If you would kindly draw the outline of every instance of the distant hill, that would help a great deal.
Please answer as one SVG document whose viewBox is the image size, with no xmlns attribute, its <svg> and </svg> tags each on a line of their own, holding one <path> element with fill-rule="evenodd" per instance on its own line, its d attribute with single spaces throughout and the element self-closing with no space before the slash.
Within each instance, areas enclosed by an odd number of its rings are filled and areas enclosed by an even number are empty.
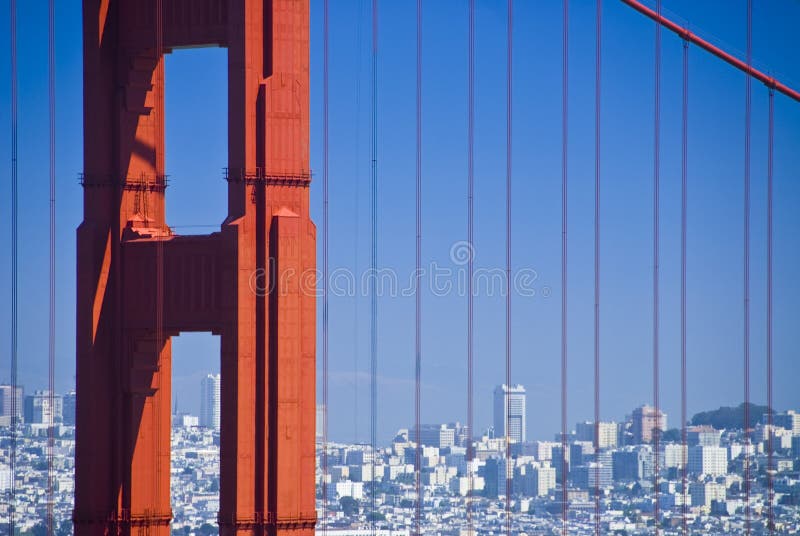
<svg viewBox="0 0 800 536">
<path fill-rule="evenodd" d="M 745 404 L 743 403 L 736 407 L 721 407 L 715 410 L 697 413 L 691 418 L 691 425 L 710 425 L 717 429 L 741 429 L 744 419 Z M 749 427 L 752 428 L 756 424 L 762 421 L 762 417 L 768 410 L 767 406 L 762 406 L 751 403 L 749 405 Z"/>
</svg>

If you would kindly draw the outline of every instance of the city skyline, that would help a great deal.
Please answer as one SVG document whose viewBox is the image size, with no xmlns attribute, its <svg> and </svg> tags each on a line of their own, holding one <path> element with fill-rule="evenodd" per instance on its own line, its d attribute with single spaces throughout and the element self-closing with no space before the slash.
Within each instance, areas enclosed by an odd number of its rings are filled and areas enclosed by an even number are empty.
<svg viewBox="0 0 800 536">
<path fill-rule="evenodd" d="M 13 536 L 90 536 L 144 532 L 151 536 L 236 536 L 248 533 L 347 536 L 518 534 L 727 534 L 800 533 L 800 330 L 796 329 L 800 269 L 800 48 L 795 47 L 798 1 L 701 3 L 691 0 L 588 2 L 241 0 L 66 0 L 43 6 L 13 1 L 0 18 L 12 37 L 0 46 L 1 100 L 0 158 L 11 163 L 0 175 L 0 251 L 10 252 L 0 271 L 0 342 L 0 411 L 0 523 Z"/>
<path fill-rule="evenodd" d="M 650 51 L 630 48 L 630 40 L 652 41 L 653 26 L 619 2 L 605 9 L 605 64 L 617 74 L 603 79 L 603 171 L 601 291 L 601 413 L 610 417 L 651 398 L 650 205 L 652 85 Z M 742 143 L 740 109 L 744 99 L 744 78 L 715 59 L 693 49 L 689 169 L 688 350 L 690 411 L 742 402 L 742 370 L 729 364 L 741 362 L 741 171 L 738 157 Z M 538 291 L 550 287 L 551 297 L 512 297 L 512 382 L 529 385 L 528 407 L 548 407 L 559 391 L 559 166 L 556 135 L 560 121 L 560 37 L 557 5 L 517 5 L 515 42 L 514 269 L 534 268 Z M 466 80 L 466 10 L 434 3 L 425 6 L 423 194 L 425 198 L 423 260 L 454 269 L 450 248 L 466 238 L 465 91 L 451 80 Z M 192 72 L 225 73 L 225 49 L 178 50 L 166 58 L 168 199 L 168 221 L 180 233 L 213 231 L 225 217 L 225 185 L 220 172 L 227 156 L 224 76 L 209 76 L 199 87 Z M 331 112 L 331 265 L 360 273 L 368 266 L 368 233 L 354 228 L 368 221 L 368 12 L 358 13 L 357 3 L 342 2 L 331 10 L 333 28 L 331 51 L 331 96 L 338 104 Z M 33 24 L 38 14 L 29 4 L 20 4 L 20 106 L 25 118 L 20 136 L 21 240 L 20 384 L 46 385 L 47 342 L 37 335 L 46 298 L 46 228 L 40 217 L 46 212 L 45 163 L 38 134 L 46 129 L 44 48 L 47 26 Z M 397 29 L 413 22 L 413 8 L 386 4 L 379 14 L 380 43 L 397 42 L 397 47 L 381 47 L 380 96 L 380 222 L 379 265 L 407 275 L 413 272 L 413 136 L 407 121 L 413 110 L 411 36 Z M 570 296 L 569 422 L 590 417 L 591 395 L 591 136 L 593 8 L 578 4 L 572 12 L 573 88 Z M 793 282 L 800 265 L 793 239 L 800 228 L 800 188 L 792 178 L 800 167 L 800 112 L 788 101 L 776 98 L 775 283 L 775 403 L 782 408 L 800 405 L 792 380 L 800 374 L 792 356 L 800 344 L 791 305 L 800 299 L 800 287 Z M 503 78 L 504 15 L 495 3 L 478 1 L 478 15 L 476 180 L 477 222 L 474 248 L 477 267 L 503 267 L 501 199 L 497 186 L 504 100 L 494 82 Z M 672 415 L 679 415 L 678 274 L 679 39 L 664 33 L 662 312 L 662 406 Z M 82 74 L 79 3 L 74 0 L 57 4 L 57 243 L 72 244 L 80 218 L 82 154 L 74 126 L 82 124 Z M 330 298 L 331 437 L 366 439 L 369 419 L 365 401 L 369 394 L 367 299 Z M 441 297 L 423 296 L 422 420 L 446 420 L 466 410 L 465 298 Z M 379 389 L 392 404 L 382 404 L 379 436 L 386 439 L 413 412 L 413 298 L 379 299 Z M 798 4 L 786 1 L 757 6 L 753 58 L 792 79 L 800 62 L 790 21 L 800 17 Z M 476 422 L 491 422 L 491 387 L 504 381 L 495 341 L 502 339 L 502 299 L 478 296 L 475 348 L 476 384 Z M 57 249 L 56 390 L 70 388 L 74 374 L 74 250 L 63 245 Z M 665 7 L 739 50 L 743 49 L 744 9 L 717 10 L 701 3 L 673 0 Z M 764 251 L 765 91 L 753 85 L 753 253 Z M 754 256 L 752 270 L 752 399 L 765 402 L 764 263 Z M 313 0 L 311 24 L 311 169 L 321 171 L 321 2 Z M 184 334 L 176 338 L 175 372 L 218 369 L 217 336 Z M 531 433 L 557 428 L 558 414 L 543 414 L 529 422 Z M 175 381 L 180 403 L 194 399 L 193 381 Z M 312 216 L 322 214 L 321 181 L 311 185 Z M 8 344 L 0 346 L 0 381 L 8 381 Z M 0 310 L 0 340 L 9 341 L 9 310 Z M 0 158 L 8 157 L 8 131 L 0 131 Z M 203 129 L 194 128 L 195 109 L 206 109 Z M 9 250 L 9 234 L 0 232 L 0 250 Z M 730 381 L 704 383 L 724 370 Z M 0 279 L 9 280 L 8 263 L 1 264 Z M 526 88 L 536 88 L 537 99 L 524 99 Z M 1 84 L 0 100 L 8 101 L 8 84 Z M 0 301 L 9 302 L 9 288 L 3 285 Z M 0 55 L 7 62 L 8 43 L 1 44 Z M 8 26 L 8 13 L 0 13 L 0 24 Z M 10 120 L 2 107 L 0 123 Z M 8 194 L 0 211 L 8 213 Z M 363 100 L 355 101 L 359 83 Z"/>
<path fill-rule="evenodd" d="M 203 422 L 203 395 L 207 392 L 205 384 L 209 377 L 219 378 L 220 374 L 206 373 L 195 387 L 199 386 L 196 406 L 187 408 L 183 403 L 172 405 L 172 415 L 197 417 L 200 426 L 206 426 Z M 632 423 L 638 410 L 651 407 L 646 402 L 631 408 L 630 412 L 617 415 L 601 416 L 601 426 L 600 435 L 601 447 L 605 444 L 612 445 L 608 439 L 611 428 L 627 423 Z M 590 442 L 594 440 L 594 423 L 590 420 L 580 420 L 572 421 L 568 429 L 569 433 L 573 434 L 575 439 Z M 492 409 L 492 419 L 476 427 L 476 437 L 494 432 L 497 438 L 503 438 L 502 434 L 496 435 L 494 412 L 497 406 L 494 397 L 496 388 L 493 392 Z M 712 408 L 701 408 L 697 411 L 689 411 L 686 425 L 688 429 L 691 445 L 692 430 L 699 427 L 691 424 L 692 419 L 708 411 L 719 409 L 736 409 L 736 406 L 720 406 Z M 420 423 L 424 427 L 441 427 L 453 424 L 462 424 L 466 421 L 462 415 L 443 419 L 440 424 L 429 422 Z M 554 429 L 529 437 L 526 441 L 549 441 L 560 436 L 560 430 Z M 787 410 L 791 416 L 792 409 L 782 408 L 776 406 L 773 410 L 775 420 L 791 418 L 786 416 Z M 20 385 L 22 401 L 18 406 L 21 418 L 24 414 L 25 400 L 31 394 L 26 394 L 25 385 Z M 56 398 L 64 398 L 70 395 L 74 397 L 74 388 L 64 393 L 56 392 Z M 330 442 L 346 442 L 352 438 L 329 437 Z M 0 401 L 0 426 L 4 426 L 4 414 L 2 401 Z M 800 434 L 800 413 L 792 424 Z M 668 427 L 663 431 L 681 429 L 680 422 Z M 5 388 L 11 388 L 8 384 L 0 383 L 0 394 L 5 395 Z M 321 425 L 319 420 L 316 436 L 319 441 L 322 437 Z M 317 418 L 322 419 L 322 405 L 317 406 Z M 389 444 L 394 436 L 394 432 L 386 438 L 382 444 Z M 765 406 L 758 401 L 751 401 L 752 407 Z M 413 436 L 413 423 L 405 425 Z M 46 392 L 41 389 L 35 389 L 33 393 Z M 522 384 L 514 386 L 526 389 Z M 669 416 L 663 411 L 665 420 Z"/>
<path fill-rule="evenodd" d="M 675 436 L 660 445 L 660 500 L 665 531 L 683 516 L 682 501 L 687 500 L 687 535 L 708 534 L 710 530 L 724 530 L 725 534 L 745 535 L 741 467 L 746 450 L 759 476 L 753 480 L 753 506 L 756 513 L 764 502 L 763 477 L 767 446 L 773 441 L 775 472 L 781 484 L 776 490 L 778 501 L 774 517 L 779 531 L 800 521 L 792 489 L 800 490 L 795 465 L 800 458 L 800 411 L 788 410 L 775 415 L 773 429 L 762 420 L 753 429 L 752 445 L 746 445 L 741 428 L 719 430 L 707 424 L 688 427 L 686 458 Z M 477 455 L 474 465 L 465 464 L 465 438 L 456 432 L 458 424 L 424 425 L 428 432 L 448 428 L 447 435 L 432 434 L 422 446 L 423 527 L 432 529 L 453 524 L 463 512 L 472 489 L 473 521 L 479 530 L 491 530 L 505 500 L 505 473 L 509 471 L 514 530 L 559 526 L 561 519 L 553 514 L 561 509 L 560 441 L 535 440 L 514 446 L 508 459 L 503 438 L 479 437 L 474 440 Z M 408 511 L 415 505 L 408 499 L 414 468 L 413 431 L 372 452 L 370 445 L 333 442 L 327 443 L 327 480 L 322 479 L 322 443 L 317 439 L 317 510 L 326 531 L 334 536 L 366 536 L 369 530 L 373 489 L 381 490 L 376 512 L 381 520 L 376 535 L 390 529 L 395 536 L 410 536 Z M 572 534 L 591 534 L 596 521 L 586 513 L 596 489 L 602 505 L 600 524 L 603 530 L 642 530 L 652 526 L 652 487 L 655 467 L 653 445 L 637 443 L 633 433 L 619 434 L 622 442 L 595 452 L 592 443 L 579 435 L 595 428 L 589 422 L 578 422 L 568 442 L 568 517 Z M 197 417 L 173 420 L 170 455 L 172 471 L 170 490 L 174 530 L 210 534 L 219 508 L 219 434 L 199 425 Z M 23 479 L 17 489 L 20 528 L 30 531 L 42 525 L 41 517 L 45 507 L 40 491 L 45 473 L 35 454 L 48 441 L 42 424 L 22 424 L 17 436 L 22 448 L 16 471 Z M 54 513 L 59 536 L 68 534 L 72 497 L 72 455 L 60 458 L 55 471 Z M 56 427 L 54 442 L 57 451 L 69 452 L 73 449 L 75 428 L 65 424 Z M 0 494 L 8 490 L 10 471 L 4 463 L 0 449 Z M 688 486 L 685 495 L 680 486 L 684 460 L 687 464 Z M 763 514 L 750 514 L 754 528 L 766 523 Z M 326 488 L 328 501 L 323 508 L 320 488 Z M 8 428 L 0 426 L 0 435 L 8 434 Z M 631 417 L 646 404 L 630 410 Z M 731 418 L 722 411 L 716 418 Z"/>
</svg>

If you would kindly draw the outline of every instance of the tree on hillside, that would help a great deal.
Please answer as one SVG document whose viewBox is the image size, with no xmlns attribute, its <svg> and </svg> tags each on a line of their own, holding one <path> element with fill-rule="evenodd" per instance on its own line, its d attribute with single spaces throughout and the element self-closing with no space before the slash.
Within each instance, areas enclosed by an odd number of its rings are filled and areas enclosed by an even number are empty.
<svg viewBox="0 0 800 536">
<path fill-rule="evenodd" d="M 339 501 L 342 511 L 345 516 L 351 516 L 358 515 L 359 511 L 359 504 L 357 500 L 350 496 L 342 496 Z"/>
<path fill-rule="evenodd" d="M 693 416 L 691 422 L 692 425 L 709 425 L 719 430 L 726 429 L 742 429 L 744 422 L 745 405 L 743 403 L 736 407 L 721 407 L 715 410 L 701 412 Z M 753 427 L 762 420 L 763 415 L 767 413 L 768 407 L 749 403 L 749 428 Z"/>
</svg>

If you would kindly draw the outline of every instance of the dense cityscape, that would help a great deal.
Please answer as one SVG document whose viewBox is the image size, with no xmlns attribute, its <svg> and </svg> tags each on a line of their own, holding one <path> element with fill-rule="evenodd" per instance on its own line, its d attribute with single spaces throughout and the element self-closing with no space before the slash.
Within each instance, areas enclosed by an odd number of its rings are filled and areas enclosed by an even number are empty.
<svg viewBox="0 0 800 536">
<path fill-rule="evenodd" d="M 509 488 L 512 534 L 561 534 L 562 525 L 563 470 L 566 466 L 569 534 L 593 534 L 595 530 L 595 495 L 599 490 L 600 522 L 602 534 L 653 534 L 656 521 L 664 534 L 682 534 L 684 513 L 691 534 L 744 534 L 748 516 L 752 534 L 768 533 L 768 445 L 773 446 L 774 530 L 780 534 L 800 533 L 800 413 L 791 410 L 774 413 L 770 428 L 765 407 L 752 405 L 750 442 L 741 429 L 743 408 L 724 408 L 695 415 L 687 429 L 687 449 L 683 449 L 681 430 L 667 426 L 667 415 L 647 405 L 637 407 L 621 422 L 577 422 L 568 435 L 566 452 L 558 435 L 551 440 L 528 440 L 526 428 L 526 394 L 523 386 L 498 386 L 494 393 L 494 425 L 475 438 L 473 461 L 467 459 L 468 429 L 460 423 L 427 424 L 398 431 L 391 444 L 372 449 L 371 445 L 328 443 L 325 457 L 321 437 L 317 437 L 318 529 L 337 536 L 369 534 L 374 525 L 377 534 L 402 536 L 414 533 L 416 520 L 415 439 L 420 439 L 421 528 L 424 533 L 441 535 L 500 534 L 506 530 L 506 493 Z M 16 462 L 16 502 L 19 535 L 44 535 L 47 506 L 47 423 L 52 419 L 55 424 L 53 501 L 56 535 L 72 534 L 75 393 L 50 397 L 42 390 L 27 395 L 18 387 L 16 406 L 20 408 Z M 219 507 L 219 375 L 207 375 L 201 382 L 201 415 L 180 413 L 173 416 L 171 481 L 174 535 L 216 535 L 216 514 Z M 11 484 L 10 453 L 11 387 L 0 385 L 0 527 L 7 527 Z M 750 514 L 745 513 L 744 463 L 750 460 Z M 656 467 L 658 471 L 658 520 L 654 519 Z M 508 460 L 504 424 L 509 423 Z M 656 434 L 659 438 L 658 458 L 653 454 Z M 684 462 L 688 486 L 683 490 Z"/>
</svg>

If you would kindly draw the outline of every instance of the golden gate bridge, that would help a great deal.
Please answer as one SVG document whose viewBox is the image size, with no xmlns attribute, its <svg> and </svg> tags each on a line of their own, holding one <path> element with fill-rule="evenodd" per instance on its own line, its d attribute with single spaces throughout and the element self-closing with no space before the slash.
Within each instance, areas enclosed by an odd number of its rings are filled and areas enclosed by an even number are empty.
<svg viewBox="0 0 800 536">
<path fill-rule="evenodd" d="M 255 462 L 224 461 L 219 528 L 225 534 L 304 532 L 326 529 L 328 498 L 324 484 L 321 514 L 312 511 L 314 471 L 307 458 L 313 427 L 314 389 L 291 395 L 309 379 L 292 362 L 315 363 L 313 317 L 296 313 L 315 309 L 309 298 L 256 293 L 235 279 L 229 284 L 215 273 L 245 268 L 268 274 L 279 262 L 303 270 L 316 264 L 307 197 L 311 179 L 308 151 L 309 2 L 305 1 L 204 0 L 192 6 L 168 0 L 143 2 L 84 0 L 84 61 L 93 76 L 85 78 L 85 106 L 109 92 L 104 79 L 109 76 L 128 91 L 119 123 L 104 121 L 102 114 L 86 124 L 87 136 L 116 133 L 108 147 L 89 149 L 82 180 L 89 223 L 109 232 L 79 239 L 79 311 L 93 331 L 86 352 L 108 337 L 97 356 L 109 359 L 109 369 L 97 373 L 78 350 L 78 394 L 85 426 L 109 438 L 106 465 L 99 468 L 84 433 L 77 448 L 75 531 L 81 534 L 169 533 L 169 466 L 157 461 L 170 447 L 162 436 L 170 398 L 159 368 L 169 366 L 169 337 L 183 330 L 214 331 L 235 342 L 221 351 L 228 376 L 222 458 L 243 453 Z M 660 230 L 662 35 L 664 29 L 682 39 L 680 203 L 680 328 L 681 442 L 687 455 L 687 297 L 689 62 L 691 48 L 712 55 L 745 75 L 742 163 L 744 236 L 742 293 L 744 430 L 748 432 L 751 395 L 751 148 L 753 79 L 768 88 L 766 184 L 767 272 L 766 339 L 767 425 L 773 425 L 773 283 L 775 96 L 800 102 L 799 92 L 752 65 L 752 0 L 746 0 L 746 54 L 742 59 L 665 15 L 659 0 L 651 7 L 637 0 L 621 0 L 654 27 L 652 165 L 652 401 L 657 413 L 660 406 Z M 227 173 L 230 213 L 220 232 L 193 238 L 175 235 L 164 219 L 163 56 L 176 47 L 222 45 L 237 62 L 229 71 L 230 87 L 241 91 L 242 106 L 229 120 L 231 145 Z M 607 179 L 602 173 L 603 1 L 596 0 L 594 113 L 593 348 L 594 447 L 599 450 L 601 373 L 600 324 L 601 187 Z M 568 275 L 570 3 L 563 0 L 561 88 L 561 443 L 566 452 L 568 433 Z M 321 220 L 321 396 L 327 411 L 329 396 L 330 169 L 329 116 L 330 12 L 338 3 L 322 0 L 323 17 Z M 512 245 L 512 193 L 514 1 L 506 0 L 506 34 L 504 372 L 506 385 L 512 385 Z M 13 389 L 17 386 L 19 342 L 18 76 L 16 0 L 11 0 L 11 282 L 10 376 Z M 49 176 L 49 259 L 48 380 L 51 405 L 55 389 L 55 184 L 55 1 L 49 0 L 48 24 Z M 383 46 L 378 33 L 379 0 L 371 0 L 370 269 L 378 271 L 379 217 L 379 57 Z M 422 272 L 424 174 L 423 35 L 424 1 L 416 0 L 416 8 L 415 177 L 414 273 Z M 467 244 L 475 243 L 476 0 L 467 0 Z M 420 429 L 424 370 L 422 293 L 414 292 L 414 410 L 416 430 L 414 534 L 424 533 Z M 370 444 L 377 449 L 379 348 L 377 282 L 370 279 Z M 474 258 L 468 257 L 466 314 L 467 430 L 474 432 Z M 751 450 L 745 449 L 743 486 L 746 533 L 754 516 L 764 516 L 769 533 L 775 532 L 773 473 L 767 470 L 767 512 L 751 512 Z M 135 152 L 121 136 L 128 128 L 152 143 L 142 160 L 106 162 L 109 151 Z M 48 534 L 53 534 L 53 426 L 48 435 Z M 110 413 L 99 418 L 90 403 L 109 381 L 125 394 L 107 393 Z M 16 397 L 11 396 L 11 471 L 15 472 L 17 420 Z M 222 295 L 238 295 L 243 316 L 230 323 Z M 184 304 L 170 290 L 193 277 L 217 290 L 189 286 Z M 512 534 L 511 479 L 506 474 L 505 533 Z M 328 417 L 323 418 L 322 475 L 328 474 Z M 659 461 L 654 457 L 654 519 L 659 520 Z M 136 347 L 129 361 L 113 362 L 112 354 L 129 343 Z M 566 491 L 562 495 L 562 534 L 569 533 L 569 505 Z M 601 497 L 594 493 L 595 533 L 600 534 Z M 117 309 L 110 319 L 93 310 L 98 301 Z M 100 276 L 80 291 L 83 269 Z M 772 435 L 767 438 L 768 469 L 773 467 Z M 688 534 L 686 501 L 682 507 L 682 531 Z M 685 497 L 688 478 L 685 458 L 681 478 Z M 472 526 L 472 502 L 467 500 L 466 525 Z M 240 264 L 226 265 L 223 258 L 234 252 Z M 15 510 L 11 504 L 9 526 L 14 534 Z M 470 441 L 467 448 L 468 463 L 476 456 Z M 134 420 L 131 424 L 110 426 L 123 418 Z M 286 90 L 285 77 L 299 84 Z M 91 298 L 81 308 L 81 291 Z M 660 437 L 654 434 L 654 452 L 658 452 Z M 303 454 L 286 457 L 287 447 Z M 506 458 L 511 458 L 506 425 Z M 278 429 L 293 430 L 280 440 Z M 127 267 L 135 259 L 141 272 Z"/>
</svg>

